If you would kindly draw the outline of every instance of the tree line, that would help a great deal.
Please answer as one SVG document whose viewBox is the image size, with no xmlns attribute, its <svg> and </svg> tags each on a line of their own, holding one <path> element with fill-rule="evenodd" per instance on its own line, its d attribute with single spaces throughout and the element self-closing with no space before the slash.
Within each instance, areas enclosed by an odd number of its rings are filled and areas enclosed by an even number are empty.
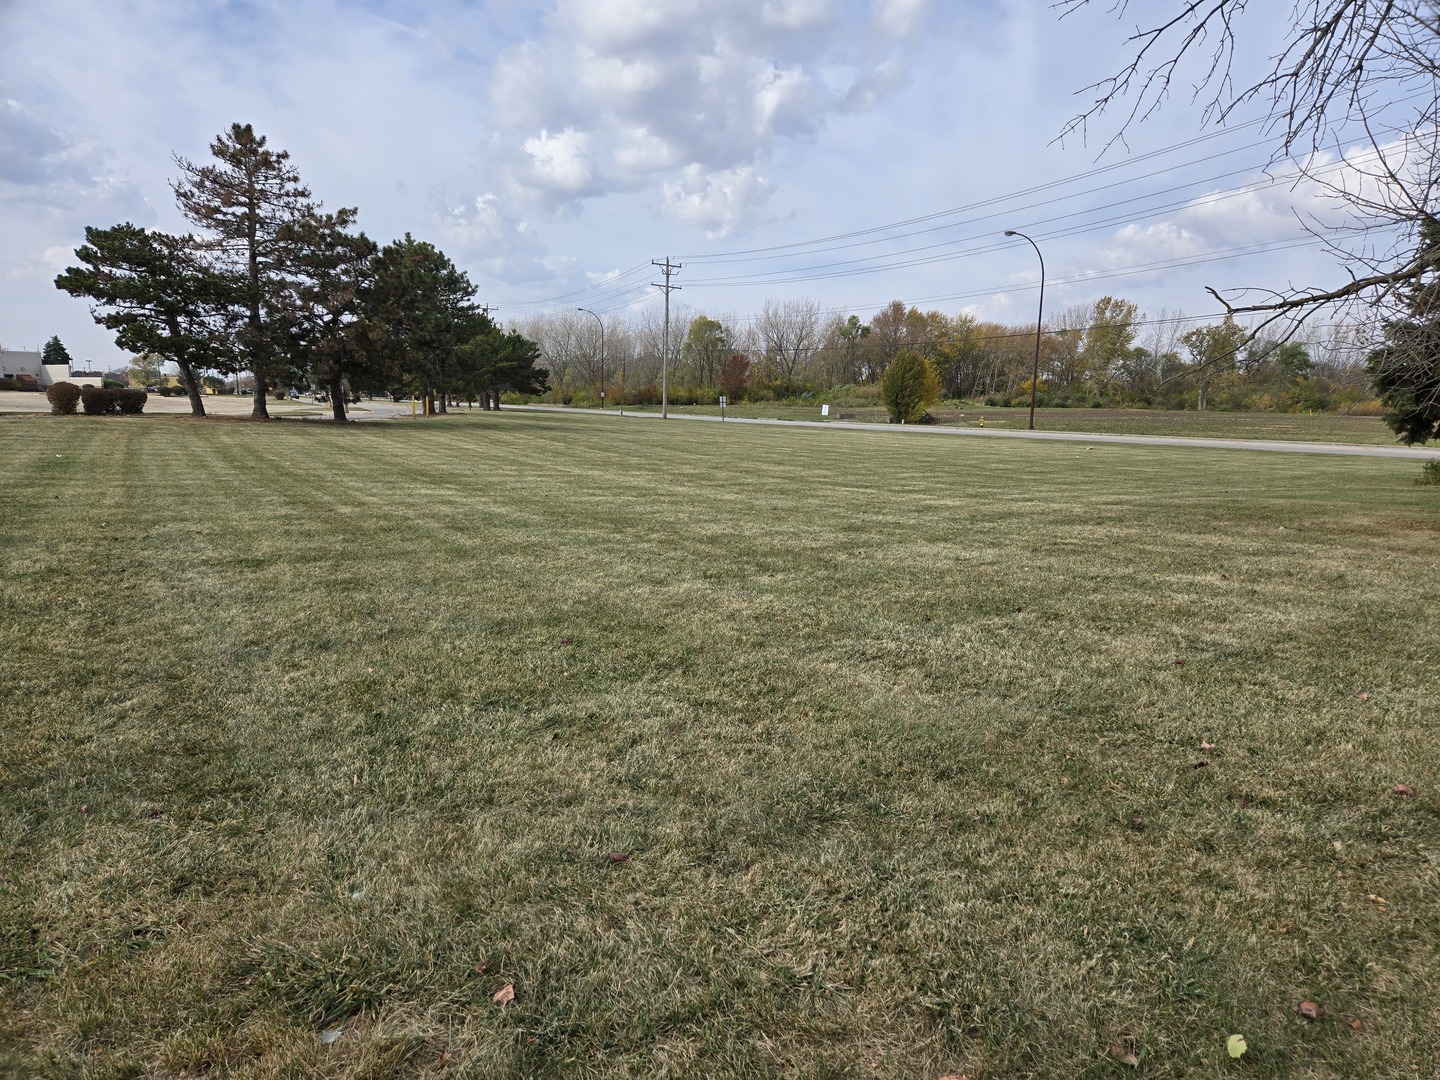
<svg viewBox="0 0 1440 1080">
<path fill-rule="evenodd" d="M 1344 325 L 1294 340 L 1255 332 L 1231 318 L 1202 323 L 1167 310 L 1147 318 L 1131 300 L 1106 296 L 1088 305 L 1075 305 L 1049 315 L 1041 331 L 1038 396 L 1041 405 L 1295 411 L 1357 408 L 1374 401 L 1365 333 Z M 824 312 L 817 300 L 768 301 L 758 316 L 747 319 L 720 313 L 691 315 L 671 357 L 671 400 L 706 403 L 726 394 L 730 400 L 769 400 L 822 395 L 849 387 L 879 387 L 897 357 L 917 353 L 932 366 L 945 398 L 1028 405 L 1035 360 L 1036 325 L 1011 325 L 890 302 L 864 322 L 857 314 Z M 584 314 L 562 312 L 527 320 L 523 331 L 540 344 L 550 370 L 549 396 L 555 401 L 592 403 L 599 399 L 601 326 Z M 605 376 L 610 398 L 646 403 L 658 393 L 662 335 L 658 317 L 648 313 L 604 320 Z"/>
<path fill-rule="evenodd" d="M 209 164 L 175 156 L 180 175 L 171 185 L 179 208 L 195 231 L 179 236 L 124 223 L 107 228 L 88 227 L 74 265 L 56 277 L 57 288 L 92 301 L 92 316 L 116 335 L 117 345 L 131 352 L 175 363 L 194 415 L 204 416 L 202 380 L 208 372 L 252 377 L 254 391 L 253 418 L 268 419 L 266 392 L 273 387 L 299 384 L 326 389 L 336 421 L 344 421 L 346 402 L 362 392 L 419 394 L 428 412 L 444 412 L 451 400 L 479 401 L 483 408 L 498 407 L 502 393 L 537 394 L 548 385 L 537 344 L 516 331 L 504 332 L 475 301 L 476 288 L 442 251 L 408 234 L 382 247 L 355 228 L 355 208 L 325 212 L 302 182 L 286 151 L 271 150 L 250 125 L 237 123 L 211 143 Z"/>
<path fill-rule="evenodd" d="M 92 301 L 92 314 L 128 351 L 175 363 L 195 415 L 204 415 L 202 384 L 208 373 L 251 375 L 255 418 L 267 419 L 266 389 L 299 384 L 326 389 L 336 420 L 344 420 L 346 399 L 362 392 L 420 395 L 433 413 L 462 398 L 498 408 L 502 394 L 544 395 L 561 402 L 597 403 L 658 400 L 662 369 L 673 373 L 672 401 L 803 398 L 849 386 L 878 392 L 890 367 L 903 355 L 925 361 L 917 385 L 935 383 L 944 396 L 998 405 L 1028 402 L 1032 389 L 1042 405 L 1271 410 L 1352 410 L 1383 401 L 1388 423 L 1408 443 L 1440 435 L 1440 322 L 1433 279 L 1440 268 L 1440 233 L 1431 218 L 1423 221 L 1404 307 L 1383 323 L 1379 348 L 1369 328 L 1341 327 L 1300 337 L 1246 325 L 1232 316 L 1200 325 L 1178 313 L 1142 314 L 1133 301 L 1109 296 L 1051 314 L 1039 330 L 1039 380 L 1033 380 L 1037 327 L 990 322 L 892 302 L 864 321 L 856 314 L 825 312 L 816 299 L 769 300 L 752 319 L 717 313 L 694 314 L 682 335 L 669 336 L 657 311 L 609 320 L 579 309 L 530 319 L 506 332 L 475 302 L 475 287 L 442 251 L 409 235 L 381 247 L 355 228 L 356 209 L 322 210 L 283 151 L 271 150 L 249 125 L 235 124 L 212 143 L 209 164 L 176 157 L 175 199 L 194 231 L 178 236 L 127 224 L 88 229 L 74 265 L 56 277 L 57 287 Z"/>
</svg>

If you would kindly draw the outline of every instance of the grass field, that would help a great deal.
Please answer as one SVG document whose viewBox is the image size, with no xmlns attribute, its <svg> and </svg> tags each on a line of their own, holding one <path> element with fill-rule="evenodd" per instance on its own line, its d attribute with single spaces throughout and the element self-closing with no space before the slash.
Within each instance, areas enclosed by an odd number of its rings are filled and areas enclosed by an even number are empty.
<svg viewBox="0 0 1440 1080">
<path fill-rule="evenodd" d="M 41 418 L 3 421 L 0 809 L 0 1074 L 32 1076 L 903 1077 L 1429 1077 L 1440 1074 L 1440 494 L 1414 484 L 1414 461 L 898 436 L 893 433 L 640 422 L 507 412 L 387 426 Z M 1224 1043 L 1238 1032 L 1251 1050 L 1232 1062 Z"/>
<path fill-rule="evenodd" d="M 1329 413 L 1229 412 L 1170 411 L 1154 409 L 1116 409 L 1058 408 L 1036 410 L 1037 430 L 1108 434 L 1158 435 L 1214 438 L 1328 442 L 1370 445 L 1395 445 L 1395 435 L 1380 418 Z M 979 404 L 949 402 L 929 410 L 939 424 L 949 426 L 978 426 L 982 418 L 986 427 L 1026 429 L 1030 420 L 1028 408 L 990 408 Z M 725 410 L 731 417 L 820 421 L 820 406 L 783 403 L 740 404 Z M 829 419 L 882 424 L 888 423 L 888 412 L 881 406 L 854 407 L 832 406 Z M 720 415 L 718 406 L 673 406 L 671 412 L 681 414 Z M 634 408 L 627 406 L 627 411 L 660 412 L 659 407 Z"/>
</svg>

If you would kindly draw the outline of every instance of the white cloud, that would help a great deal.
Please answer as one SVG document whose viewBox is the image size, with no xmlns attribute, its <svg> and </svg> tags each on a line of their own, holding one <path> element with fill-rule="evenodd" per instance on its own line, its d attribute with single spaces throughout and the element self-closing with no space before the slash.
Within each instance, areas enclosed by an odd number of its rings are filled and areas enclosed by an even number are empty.
<svg viewBox="0 0 1440 1080">
<path fill-rule="evenodd" d="M 826 0 L 767 0 L 762 5 L 760 18 L 763 24 L 792 31 L 817 28 L 828 23 L 832 17 L 831 4 Z"/>
<path fill-rule="evenodd" d="M 1401 205 L 1404 196 L 1386 173 L 1415 168 L 1426 159 L 1428 147 L 1413 136 L 1376 148 L 1368 146 L 1350 148 L 1342 155 L 1316 153 L 1305 164 L 1306 175 L 1284 170 L 1271 177 L 1260 175 L 1237 187 L 1207 192 L 1158 221 L 1130 223 L 1115 231 L 1100 253 L 1100 263 L 1108 269 L 1185 258 L 1303 238 L 1308 230 L 1338 238 L 1343 230 L 1360 222 L 1346 197 L 1378 204 Z M 1416 176 L 1410 184 L 1426 182 Z"/>
<path fill-rule="evenodd" d="M 1147 225 L 1129 224 L 1116 231 L 1102 254 L 1101 263 L 1109 269 L 1196 256 L 1211 250 L 1211 241 L 1202 234 L 1192 230 L 1175 221 L 1164 221 Z"/>
<path fill-rule="evenodd" d="M 48 282 L 68 266 L 75 262 L 74 248 L 62 245 L 47 247 L 43 252 L 30 256 L 9 270 L 6 276 L 12 280 L 39 279 Z"/>
<path fill-rule="evenodd" d="M 902 84 L 904 45 L 894 39 L 920 25 L 928 5 L 910 0 L 890 0 L 872 13 L 886 22 L 882 41 L 867 33 L 864 13 L 847 4 L 842 15 L 832 0 L 739 0 L 727 5 L 657 5 L 647 0 L 560 0 L 543 33 L 501 53 L 492 76 L 495 160 L 514 194 L 550 210 L 574 209 L 575 200 L 646 189 L 661 191 L 660 209 L 673 219 L 723 233 L 744 227 L 761 210 L 772 186 L 758 181 L 782 143 L 816 138 L 830 116 L 869 110 Z"/>
<path fill-rule="evenodd" d="M 872 0 L 873 26 L 877 31 L 897 37 L 908 36 L 920 26 L 929 9 L 929 0 Z"/>
<path fill-rule="evenodd" d="M 588 150 L 589 136 L 572 128 L 553 134 L 543 128 L 538 135 L 525 140 L 522 147 L 531 160 L 527 173 L 532 182 L 543 188 L 571 194 L 580 194 L 587 188 L 592 176 Z"/>
<path fill-rule="evenodd" d="M 752 166 L 709 173 L 692 164 L 684 169 L 679 180 L 663 185 L 664 211 L 672 219 L 685 224 L 705 229 L 708 238 L 714 239 L 728 235 L 743 222 L 756 220 L 770 194 L 771 182 Z"/>
</svg>

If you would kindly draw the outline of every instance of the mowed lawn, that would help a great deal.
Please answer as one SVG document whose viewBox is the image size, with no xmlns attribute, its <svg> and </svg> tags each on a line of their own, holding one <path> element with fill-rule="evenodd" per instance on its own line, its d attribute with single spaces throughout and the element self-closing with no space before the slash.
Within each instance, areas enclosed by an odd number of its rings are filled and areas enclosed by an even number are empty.
<svg viewBox="0 0 1440 1080">
<path fill-rule="evenodd" d="M 380 426 L 67 418 L 2 420 L 0 838 L 0 1074 L 32 1076 L 903 1077 L 1428 1077 L 1440 1074 L 1440 491 L 1415 485 L 1416 461 L 987 440 L 508 412 Z M 1232 1062 L 1225 1041 L 1238 1032 L 1251 1049 Z"/>
</svg>

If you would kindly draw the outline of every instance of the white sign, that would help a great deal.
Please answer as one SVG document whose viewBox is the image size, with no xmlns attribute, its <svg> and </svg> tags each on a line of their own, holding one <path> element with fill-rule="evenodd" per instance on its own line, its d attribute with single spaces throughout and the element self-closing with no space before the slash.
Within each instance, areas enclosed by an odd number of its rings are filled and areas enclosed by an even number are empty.
<svg viewBox="0 0 1440 1080">
<path fill-rule="evenodd" d="M 728 404 L 727 397 L 722 394 L 719 398 L 719 406 L 724 407 Z"/>
<path fill-rule="evenodd" d="M 828 417 L 830 413 L 830 404 L 822 404 L 821 413 L 822 417 Z"/>
</svg>

